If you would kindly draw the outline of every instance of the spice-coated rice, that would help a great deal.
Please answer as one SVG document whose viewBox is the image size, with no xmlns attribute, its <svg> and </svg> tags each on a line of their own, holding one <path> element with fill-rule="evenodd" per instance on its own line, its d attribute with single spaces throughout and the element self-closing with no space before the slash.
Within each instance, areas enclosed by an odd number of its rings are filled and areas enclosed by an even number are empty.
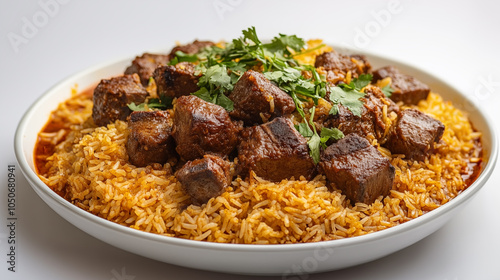
<svg viewBox="0 0 500 280">
<path fill-rule="evenodd" d="M 462 175 L 467 169 L 467 160 L 478 156 L 475 143 L 481 134 L 474 131 L 466 116 L 449 102 L 444 102 L 438 94 L 431 93 L 427 99 L 422 101 L 415 107 L 441 121 L 447 127 L 434 155 L 422 162 L 406 160 L 400 155 L 391 155 L 390 151 L 379 146 L 380 151 L 391 159 L 396 171 L 394 185 L 389 196 L 377 199 L 371 206 L 359 203 L 352 207 L 341 193 L 329 190 L 324 176 L 318 176 L 311 181 L 298 178 L 274 183 L 261 179 L 253 174 L 247 179 L 236 178 L 220 197 L 213 198 L 201 206 L 190 205 L 190 197 L 184 193 L 169 164 L 156 167 L 139 168 L 129 164 L 125 145 L 128 135 L 126 122 L 118 121 L 105 127 L 95 127 L 91 120 L 92 100 L 87 96 L 78 95 L 61 104 L 52 116 L 52 120 L 68 122 L 70 133 L 40 133 L 41 141 L 51 141 L 58 144 L 55 153 L 47 158 L 46 172 L 39 175 L 48 186 L 76 205 L 98 216 L 131 228 L 169 236 L 215 242 L 265 244 L 311 242 L 358 236 L 392 227 L 418 217 L 448 202 L 466 188 Z"/>
</svg>

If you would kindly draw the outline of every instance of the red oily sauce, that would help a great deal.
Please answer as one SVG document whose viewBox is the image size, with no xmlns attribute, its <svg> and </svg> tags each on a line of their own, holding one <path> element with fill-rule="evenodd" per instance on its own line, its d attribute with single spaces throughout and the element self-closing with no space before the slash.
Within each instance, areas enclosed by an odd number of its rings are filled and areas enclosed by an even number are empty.
<svg viewBox="0 0 500 280">
<path fill-rule="evenodd" d="M 46 165 L 48 157 L 54 154 L 55 148 L 58 144 L 65 140 L 66 136 L 69 131 L 69 124 L 54 119 L 50 118 L 38 135 L 34 151 L 34 156 L 35 170 L 37 174 L 42 175 L 47 174 L 49 170 L 47 169 Z M 49 141 L 44 140 L 43 133 L 56 133 L 61 134 L 57 142 Z M 95 86 L 93 86 L 79 93 L 79 95 L 89 98 L 93 95 L 93 93 Z M 66 193 L 62 193 L 57 191 L 55 192 L 64 197 Z M 75 111 L 79 109 L 75 107 L 73 108 L 68 108 Z"/>
</svg>

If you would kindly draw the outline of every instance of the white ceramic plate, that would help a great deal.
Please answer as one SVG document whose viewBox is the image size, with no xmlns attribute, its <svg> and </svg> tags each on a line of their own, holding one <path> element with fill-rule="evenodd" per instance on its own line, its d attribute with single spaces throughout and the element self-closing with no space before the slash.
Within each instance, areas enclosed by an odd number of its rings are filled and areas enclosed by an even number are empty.
<svg viewBox="0 0 500 280">
<path fill-rule="evenodd" d="M 321 272 L 343 268 L 363 263 L 380 258 L 411 245 L 432 233 L 442 226 L 472 199 L 487 181 L 495 166 L 498 150 L 497 137 L 491 122 L 464 94 L 445 82 L 409 65 L 376 55 L 365 53 L 375 69 L 387 65 L 394 65 L 404 73 L 412 75 L 430 86 L 433 91 L 441 94 L 445 99 L 453 102 L 455 106 L 470 113 L 470 118 L 475 128 L 483 133 L 484 162 L 483 169 L 475 182 L 456 198 L 444 205 L 418 218 L 392 228 L 362 236 L 339 240 L 301 244 L 273 245 L 257 245 L 223 244 L 195 241 L 163 236 L 144 232 L 116 224 L 89 213 L 68 202 L 47 187 L 35 174 L 33 152 L 38 133 L 48 120 L 50 112 L 54 110 L 59 103 L 70 97 L 71 88 L 78 84 L 78 89 L 85 89 L 105 78 L 122 74 L 133 58 L 132 57 L 90 68 L 65 79 L 43 94 L 29 109 L 22 118 L 15 135 L 15 153 L 21 169 L 35 192 L 59 215 L 80 229 L 101 240 L 124 250 L 157 260 L 181 266 L 228 273 L 287 276 L 296 273 L 300 274 Z"/>
</svg>

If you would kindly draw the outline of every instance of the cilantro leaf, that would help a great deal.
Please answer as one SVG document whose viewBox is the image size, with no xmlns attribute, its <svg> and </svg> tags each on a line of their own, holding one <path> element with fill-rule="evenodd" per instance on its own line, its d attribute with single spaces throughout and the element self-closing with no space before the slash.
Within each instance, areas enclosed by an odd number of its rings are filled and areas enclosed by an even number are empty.
<svg viewBox="0 0 500 280">
<path fill-rule="evenodd" d="M 321 144 L 323 148 L 326 148 L 326 142 L 331 139 L 338 140 L 342 139 L 344 136 L 343 132 L 336 128 L 329 128 L 323 127 L 320 134 L 321 140 Z"/>
<path fill-rule="evenodd" d="M 217 64 L 208 68 L 203 76 L 199 79 L 198 86 L 201 88 L 193 94 L 208 102 L 219 105 L 229 111 L 233 111 L 233 103 L 230 99 L 225 96 L 225 93 L 231 91 L 233 88 L 233 84 L 234 80 L 228 73 L 226 65 L 221 64 Z"/>
<path fill-rule="evenodd" d="M 360 98 L 364 97 L 365 93 L 358 92 L 353 90 L 345 91 L 339 87 L 335 87 L 331 89 L 330 100 L 336 105 L 341 104 L 346 107 L 356 116 L 360 117 L 362 112 L 363 102 Z M 339 108 L 336 108 L 337 113 Z"/>
<path fill-rule="evenodd" d="M 360 117 L 362 112 L 363 102 L 360 98 L 364 97 L 365 93 L 361 92 L 362 89 L 370 83 L 373 77 L 371 74 L 362 74 L 357 78 L 353 79 L 349 84 L 340 84 L 336 87 L 332 87 L 330 94 L 330 99 L 334 104 L 330 110 L 330 114 L 335 115 L 338 113 L 338 104 L 341 104 L 346 107 L 356 116 Z"/>
<path fill-rule="evenodd" d="M 356 91 L 360 91 L 366 86 L 370 83 L 373 77 L 371 74 L 363 74 L 356 78 L 352 79 L 350 83 L 348 84 L 342 83 L 338 85 L 340 87 L 345 90 L 350 91 L 348 90 Z"/>
<path fill-rule="evenodd" d="M 301 78 L 301 74 L 299 70 L 292 68 L 282 68 L 284 69 L 270 72 L 265 72 L 263 73 L 265 77 L 271 81 L 272 81 L 279 85 L 290 83 L 299 82 L 300 78 Z"/>
<path fill-rule="evenodd" d="M 158 99 L 152 98 L 154 99 L 150 99 L 147 104 L 148 108 L 155 109 L 166 109 L 167 105 L 161 103 L 160 99 Z"/>
<path fill-rule="evenodd" d="M 279 34 L 279 37 L 275 37 L 272 42 L 277 41 L 279 41 L 285 47 L 289 47 L 293 49 L 295 51 L 301 51 L 305 46 L 305 41 L 301 38 L 300 38 L 295 35 L 289 35 Z"/>
<path fill-rule="evenodd" d="M 172 102 L 173 98 L 167 96 L 161 95 L 159 99 L 157 98 L 153 98 L 149 99 L 147 103 L 145 102 L 140 104 L 136 104 L 133 102 L 127 105 L 132 111 L 146 111 L 146 104 L 148 109 L 157 109 L 166 110 L 164 109 L 172 108 Z"/>
<path fill-rule="evenodd" d="M 384 94 L 386 97 L 391 97 L 391 96 L 394 91 L 394 89 L 388 84 L 382 88 L 381 89 L 381 90 Z"/>
<path fill-rule="evenodd" d="M 333 104 L 332 107 L 329 112 L 330 115 L 337 115 L 339 111 L 339 109 L 338 104 Z"/>
<path fill-rule="evenodd" d="M 359 91 L 366 86 L 372 81 L 373 77 L 371 74 L 362 74 L 357 78 L 353 79 L 352 84 L 354 85 L 354 89 L 357 91 Z"/>
<path fill-rule="evenodd" d="M 305 123 L 301 123 L 296 127 L 301 134 L 308 139 L 307 143 L 310 151 L 310 155 L 316 165 L 320 160 L 321 148 L 326 148 L 326 142 L 331 139 L 339 140 L 345 136 L 339 129 L 335 128 L 322 128 L 319 136 L 317 132 L 313 121 L 315 112 L 315 107 L 312 107 L 309 122 L 309 124 Z M 313 128 L 312 131 L 309 125 Z"/>
<path fill-rule="evenodd" d="M 169 61 L 168 64 L 171 65 L 175 65 L 179 63 L 179 59 L 176 57 L 175 57 Z"/>
<path fill-rule="evenodd" d="M 229 75 L 231 78 L 231 82 L 234 86 L 239 79 L 247 70 L 242 64 L 239 64 L 233 61 L 230 62 L 225 64 L 226 65 L 228 69 Z"/>
<path fill-rule="evenodd" d="M 215 104 L 219 105 L 224 108 L 228 111 L 232 111 L 234 108 L 234 102 L 225 95 L 223 94 L 219 94 L 217 97 Z"/>
<path fill-rule="evenodd" d="M 199 83 L 200 89 L 192 94 L 195 95 L 208 102 L 219 105 L 226 109 L 228 111 L 232 111 L 234 107 L 233 101 L 228 98 L 224 93 L 233 89 L 232 79 L 227 73 L 227 69 L 225 65 L 214 65 L 209 68 L 206 72 L 204 76 L 199 79 Z"/>
<path fill-rule="evenodd" d="M 176 53 L 175 51 L 175 58 L 170 61 L 169 64 L 170 65 L 175 65 L 180 62 L 189 62 L 194 63 L 192 62 L 197 62 L 199 59 L 197 54 L 187 54 L 181 51 L 177 51 Z"/>
<path fill-rule="evenodd" d="M 130 110 L 135 111 L 143 111 L 147 110 L 145 108 L 145 103 L 138 104 L 138 105 L 133 102 L 127 105 Z"/>
<path fill-rule="evenodd" d="M 321 140 L 320 136 L 316 133 L 314 133 L 309 139 L 307 143 L 309 147 L 310 151 L 310 155 L 312 158 L 315 164 L 317 164 L 320 160 L 320 148 Z"/>
<path fill-rule="evenodd" d="M 309 137 L 307 143 L 309 147 L 310 156 L 311 156 L 315 164 L 317 164 L 320 160 L 320 151 L 321 147 L 320 146 L 321 140 L 317 132 L 314 122 L 313 123 L 315 112 L 315 107 L 310 108 L 310 113 L 309 124 L 313 129 L 313 135 Z"/>
<path fill-rule="evenodd" d="M 284 57 L 284 55 L 292 55 L 288 49 L 289 48 L 296 52 L 300 52 L 305 46 L 305 41 L 301 38 L 300 38 L 295 35 L 289 35 L 279 34 L 279 37 L 275 37 L 269 44 L 264 45 L 265 50 L 271 53 L 275 53 Z"/>
<path fill-rule="evenodd" d="M 297 125 L 295 125 L 295 127 L 299 133 L 303 136 L 307 138 L 308 137 L 312 137 L 314 133 L 312 129 L 311 129 L 307 123 L 300 123 Z"/>
<path fill-rule="evenodd" d="M 205 101 L 216 104 L 215 103 L 216 101 L 217 100 L 212 97 L 214 96 L 211 96 L 209 91 L 204 87 L 201 87 L 199 90 L 191 94 L 196 96 L 200 98 Z"/>
<path fill-rule="evenodd" d="M 365 96 L 365 95 L 366 94 L 354 91 L 349 91 L 345 96 L 342 102 L 342 104 L 346 107 L 356 116 L 360 117 L 362 112 L 363 102 L 363 101 L 359 99 Z"/>
<path fill-rule="evenodd" d="M 199 87 L 204 86 L 219 92 L 230 91 L 233 89 L 233 85 L 231 83 L 231 79 L 227 72 L 227 67 L 224 65 L 214 65 L 207 69 L 205 75 L 200 78 L 198 83 Z"/>
<path fill-rule="evenodd" d="M 327 148 L 326 143 L 331 139 L 338 140 L 343 138 L 344 134 L 339 129 L 335 128 L 327 128 L 325 127 L 321 129 L 320 136 L 314 128 L 314 132 L 307 123 L 301 123 L 295 126 L 299 133 L 307 139 L 308 139 L 307 143 L 310 151 L 310 155 L 316 165 L 320 160 L 321 148 Z"/>
<path fill-rule="evenodd" d="M 261 42 L 258 38 L 255 27 L 253 26 L 245 30 L 242 31 L 243 35 L 244 35 L 243 40 L 247 39 L 251 41 L 257 45 L 260 45 L 261 43 Z"/>
<path fill-rule="evenodd" d="M 160 102 L 168 108 L 172 108 L 173 97 L 168 96 L 164 95 L 160 95 Z"/>
<path fill-rule="evenodd" d="M 310 151 L 310 155 L 316 165 L 320 160 L 321 148 L 326 148 L 326 142 L 331 139 L 335 139 L 336 140 L 340 139 L 344 137 L 344 135 L 341 131 L 336 128 L 328 129 L 330 128 L 322 128 L 320 135 L 318 135 L 316 131 L 310 137 L 307 143 L 309 147 Z"/>
</svg>

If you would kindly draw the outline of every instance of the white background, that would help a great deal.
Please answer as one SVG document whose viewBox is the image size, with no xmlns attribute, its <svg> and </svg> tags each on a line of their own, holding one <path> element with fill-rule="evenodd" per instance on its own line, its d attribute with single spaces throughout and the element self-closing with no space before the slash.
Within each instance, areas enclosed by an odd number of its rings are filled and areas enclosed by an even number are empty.
<svg viewBox="0 0 500 280">
<path fill-rule="evenodd" d="M 262 38 L 270 38 L 278 33 L 295 34 L 305 38 L 322 38 L 334 43 L 372 51 L 415 65 L 453 84 L 465 93 L 495 120 L 500 118 L 499 102 L 500 84 L 500 35 L 500 1 L 396 1 L 392 10 L 386 1 L 261 1 L 225 0 L 191 1 L 87 1 L 65 0 L 46 9 L 40 4 L 56 0 L 26 1 L 0 1 L 0 104 L 2 133 L 0 150 L 0 279 L 254 279 L 249 276 L 239 276 L 186 269 L 147 259 L 110 246 L 82 232 L 61 218 L 40 200 L 17 169 L 17 260 L 15 273 L 7 271 L 7 164 L 17 164 L 13 151 L 13 137 L 17 124 L 25 110 L 42 94 L 61 79 L 95 64 L 141 53 L 149 49 L 169 48 L 177 41 L 186 43 L 196 39 L 221 40 L 240 36 L 240 31 L 254 24 Z M 500 279 L 500 226 L 498 214 L 500 174 L 498 165 L 493 177 L 469 205 L 444 227 L 424 240 L 397 253 L 373 262 L 343 270 L 320 274 L 303 275 L 294 279 L 432 279 L 447 280 L 470 279 Z"/>
</svg>

